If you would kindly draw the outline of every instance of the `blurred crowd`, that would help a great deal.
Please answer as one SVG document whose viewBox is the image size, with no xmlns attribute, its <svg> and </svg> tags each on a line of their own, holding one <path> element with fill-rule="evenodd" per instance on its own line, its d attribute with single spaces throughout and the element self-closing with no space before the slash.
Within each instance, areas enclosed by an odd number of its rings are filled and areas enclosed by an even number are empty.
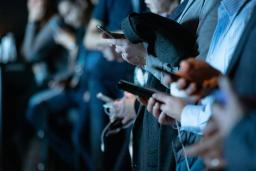
<svg viewBox="0 0 256 171">
<path fill-rule="evenodd" d="M 27 0 L 28 15 L 27 23 L 21 48 L 16 49 L 14 37 L 11 33 L 1 38 L 0 55 L 1 68 L 14 63 L 19 53 L 22 57 L 22 63 L 31 70 L 36 87 L 24 102 L 24 112 L 20 114 L 24 121 L 18 120 L 15 133 L 22 133 L 16 141 L 17 150 L 6 152 L 21 163 L 15 170 L 28 171 L 52 171 L 56 170 L 69 171 L 130 171 L 194 171 L 213 170 L 252 171 L 256 170 L 256 140 L 253 135 L 256 130 L 256 63 L 254 55 L 256 36 L 256 0 Z M 3 170 L 12 171 L 14 161 L 3 162 Z M 16 119 L 11 117 L 3 122 L 3 130 L 5 123 Z M 1 146 L 8 149 L 8 141 Z M 21 123 L 25 129 L 19 131 Z M 7 137 L 3 134 L 3 141 Z"/>
</svg>

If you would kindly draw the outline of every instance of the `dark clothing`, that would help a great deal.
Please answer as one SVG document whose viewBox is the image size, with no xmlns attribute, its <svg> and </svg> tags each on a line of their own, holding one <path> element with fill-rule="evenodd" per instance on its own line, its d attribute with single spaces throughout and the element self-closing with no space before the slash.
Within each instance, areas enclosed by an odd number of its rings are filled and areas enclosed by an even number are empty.
<svg viewBox="0 0 256 171">
<path fill-rule="evenodd" d="M 255 46 L 256 36 L 256 11 L 254 10 L 252 17 L 245 30 L 243 35 L 240 40 L 236 50 L 231 61 L 227 74 L 232 81 L 235 91 L 241 96 L 256 97 L 256 83 L 255 52 L 256 44 Z M 234 129 L 231 134 L 228 138 L 225 148 L 225 154 L 227 162 L 227 170 L 237 171 L 240 170 L 245 170 L 252 171 L 256 169 L 255 160 L 255 122 L 255 112 L 244 118 Z"/>
<path fill-rule="evenodd" d="M 46 73 L 46 77 L 41 80 L 45 82 L 51 80 L 54 76 L 60 73 L 64 70 L 66 69 L 67 63 L 67 58 L 68 54 L 66 50 L 62 47 L 56 44 L 54 40 L 54 35 L 59 27 L 64 24 L 63 23 L 63 22 L 59 16 L 53 16 L 41 29 L 39 23 L 28 23 L 26 30 L 22 51 L 25 58 L 27 62 L 33 63 L 37 63 L 41 62 L 45 63 L 47 68 Z"/>
<path fill-rule="evenodd" d="M 71 127 L 73 122 L 69 122 L 67 114 L 70 109 L 75 109 L 81 115 L 85 113 L 84 109 L 85 105 L 83 99 L 83 93 L 85 92 L 74 90 L 64 91 L 49 89 L 50 90 L 43 91 L 33 96 L 30 101 L 28 110 L 27 115 L 28 120 L 33 124 L 39 134 L 44 132 L 45 136 L 44 138 L 47 139 L 48 144 L 64 161 L 72 166 L 75 162 L 75 150 L 72 145 L 71 132 L 66 130 L 70 127 L 67 124 L 68 122 Z M 67 123 L 62 121 L 67 120 Z M 60 127 L 65 128 L 60 130 Z M 57 124 L 61 122 L 63 124 Z"/>
<path fill-rule="evenodd" d="M 172 143 L 177 137 L 177 133 L 175 129 L 171 126 L 167 126 L 159 125 L 157 120 L 153 116 L 152 114 L 146 111 L 144 107 L 141 107 L 134 125 L 133 132 L 133 155 L 133 166 L 134 170 L 157 170 L 161 171 L 178 169 L 179 170 L 187 170 L 180 152 L 180 146 L 176 147 L 177 146 L 173 147 Z M 217 20 L 217 10 L 219 1 L 209 1 L 204 0 L 200 1 L 189 1 L 187 5 L 183 14 L 179 17 L 178 22 L 182 24 L 186 28 L 194 35 L 197 36 L 198 50 L 200 56 L 206 56 L 213 33 Z M 168 91 L 163 87 L 159 81 L 151 76 L 148 82 L 148 86 L 155 88 L 160 91 Z M 194 158 L 189 158 L 190 166 L 193 170 L 202 169 L 202 162 Z M 185 136 L 184 143 L 189 144 L 193 143 L 197 139 L 193 136 Z M 160 58 L 161 61 L 166 62 L 170 62 L 168 58 Z M 173 150 L 176 152 L 174 156 Z M 176 161 L 178 165 L 176 167 Z"/>
<path fill-rule="evenodd" d="M 34 95 L 30 100 L 27 115 L 28 119 L 36 129 L 37 132 L 44 131 L 45 137 L 52 148 L 64 161 L 72 166 L 76 163 L 76 155 L 81 151 L 83 152 L 84 164 L 85 166 L 89 167 L 90 163 L 89 159 L 88 148 L 81 148 L 80 144 L 79 133 L 80 127 L 82 127 L 81 124 L 88 122 L 88 106 L 84 99 L 84 94 L 88 88 L 87 83 L 87 77 L 85 72 L 80 77 L 78 85 L 74 88 L 70 88 L 62 90 L 60 89 L 50 89 L 42 91 Z M 83 68 L 86 63 L 86 59 L 85 58 L 87 53 L 83 45 L 82 39 L 86 30 L 82 28 L 76 31 L 76 43 L 78 47 L 77 60 L 77 65 L 79 65 Z M 75 116 L 79 118 L 71 122 L 70 116 Z M 73 115 L 71 111 L 75 111 Z M 64 119 L 68 122 L 63 122 Z M 88 129 L 86 129 L 88 134 Z"/>
<path fill-rule="evenodd" d="M 196 36 L 192 34 L 185 28 L 181 25 L 175 21 L 169 19 L 152 13 L 148 13 L 140 14 L 133 13 L 128 16 L 122 23 L 122 29 L 126 37 L 133 43 L 140 43 L 144 42 L 148 44 L 148 51 L 149 55 L 156 56 L 161 59 L 165 59 L 170 65 L 170 67 L 174 67 L 179 65 L 181 59 L 184 59 L 188 57 L 195 56 L 198 54 L 196 46 Z"/>
<path fill-rule="evenodd" d="M 92 18 L 96 19 L 103 22 L 103 26 L 107 27 L 105 28 L 111 31 L 120 30 L 121 25 L 121 21 L 129 14 L 133 11 L 133 8 L 131 0 L 122 1 L 118 0 L 99 0 L 98 4 L 94 10 Z"/>
<path fill-rule="evenodd" d="M 104 128 L 107 124 L 109 120 L 108 116 L 104 113 L 103 106 L 103 102 L 96 97 L 98 93 L 102 93 L 114 99 L 119 98 L 123 96 L 123 92 L 117 89 L 117 84 L 120 79 L 132 80 L 128 77 L 131 77 L 133 73 L 133 67 L 126 63 L 110 62 L 105 59 L 102 53 L 97 51 L 93 51 L 88 53 L 87 60 L 87 64 L 86 64 L 88 79 L 88 89 L 90 93 L 90 99 L 89 104 L 90 112 L 90 144 L 92 159 L 93 170 L 130 170 L 130 159 L 128 155 L 128 147 L 127 142 L 129 138 L 129 134 L 125 132 L 122 132 L 116 135 L 109 137 L 109 140 L 106 140 L 106 151 L 103 153 L 101 150 L 101 134 Z M 133 8 L 131 0 L 100 0 L 93 13 L 92 18 L 100 21 L 107 30 L 114 31 L 121 30 L 121 21 L 128 15 L 133 12 Z M 124 163 L 120 164 L 121 163 L 116 160 L 120 161 L 121 156 Z M 125 146 L 126 150 L 125 152 L 121 151 Z M 121 167 L 116 168 L 118 164 Z"/>
<path fill-rule="evenodd" d="M 255 171 L 256 169 L 256 155 L 255 157 L 256 149 L 255 133 L 256 127 L 256 112 L 252 112 L 238 123 L 232 131 L 230 135 L 228 137 L 225 144 L 225 157 L 227 164 L 227 170 L 230 171 L 239 171 L 243 170 L 250 171 Z"/>
<path fill-rule="evenodd" d="M 227 74 L 231 79 L 233 83 L 234 87 L 234 88 L 239 95 L 244 96 L 256 96 L 256 77 L 255 56 L 254 52 L 255 50 L 256 30 L 256 22 L 255 15 L 256 17 L 255 10 L 254 9 L 254 13 L 251 18 L 246 29 L 245 30 L 243 35 L 240 40 L 236 50 L 233 56 L 228 69 Z"/>
</svg>

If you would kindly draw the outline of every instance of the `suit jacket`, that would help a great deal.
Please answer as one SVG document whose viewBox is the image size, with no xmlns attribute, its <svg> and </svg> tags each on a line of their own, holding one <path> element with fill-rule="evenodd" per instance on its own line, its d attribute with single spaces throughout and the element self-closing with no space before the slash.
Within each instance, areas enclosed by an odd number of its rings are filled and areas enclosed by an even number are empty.
<svg viewBox="0 0 256 171">
<path fill-rule="evenodd" d="M 255 171 L 256 169 L 256 155 L 255 157 L 256 149 L 255 131 L 256 129 L 256 112 L 254 111 L 247 116 L 238 123 L 232 131 L 230 135 L 228 137 L 225 143 L 225 157 L 227 164 L 227 169 L 225 170 L 232 171 L 239 171 L 243 170 L 250 171 Z"/>
<path fill-rule="evenodd" d="M 208 1 L 206 0 L 189 0 L 189 1 L 185 9 L 177 21 L 183 25 L 186 28 L 194 35 L 196 35 L 198 48 L 199 56 L 199 58 L 204 59 L 206 58 L 209 48 L 211 42 L 212 36 L 214 32 L 218 18 L 217 10 L 221 0 Z"/>
<path fill-rule="evenodd" d="M 142 170 L 153 171 L 157 170 L 161 171 L 170 170 L 175 170 L 175 161 L 174 156 L 172 150 L 172 141 L 176 136 L 176 131 L 171 126 L 167 126 L 159 125 L 157 120 L 152 116 L 152 114 L 145 111 L 145 107 L 141 106 L 138 111 L 138 115 L 133 128 L 133 161 L 132 165 L 134 170 Z M 208 51 L 209 46 L 214 29 L 216 24 L 217 18 L 217 4 L 221 1 L 197 0 L 192 0 L 188 5 L 186 9 L 179 19 L 178 21 L 185 24 L 183 25 L 189 28 L 194 35 L 197 35 L 198 39 L 202 41 L 201 44 L 202 50 L 203 48 L 202 54 Z M 166 89 L 162 86 L 158 80 L 151 76 L 148 82 L 148 86 L 155 88 L 161 91 L 166 91 Z M 165 62 L 169 59 L 159 59 Z M 209 19 L 208 17 L 213 17 L 213 19 Z"/>
<path fill-rule="evenodd" d="M 256 60 L 255 55 L 256 43 L 256 9 L 254 12 L 249 23 L 246 28 L 243 35 L 240 40 L 236 50 L 234 54 L 227 72 L 227 74 L 232 81 L 235 91 L 241 96 L 256 96 Z M 251 171 L 256 170 L 255 158 L 256 146 L 255 136 L 256 124 L 256 112 L 254 112 L 246 117 L 235 127 L 230 135 L 227 140 L 225 146 L 225 155 L 227 162 L 227 170 L 234 171 L 242 170 Z"/>
<path fill-rule="evenodd" d="M 228 69 L 227 74 L 230 78 L 231 79 L 235 89 L 238 94 L 242 96 L 256 96 L 256 60 L 255 55 L 256 43 L 255 45 L 256 37 L 256 12 L 255 12 L 252 17 L 240 40 L 236 50 L 234 53 Z"/>
</svg>

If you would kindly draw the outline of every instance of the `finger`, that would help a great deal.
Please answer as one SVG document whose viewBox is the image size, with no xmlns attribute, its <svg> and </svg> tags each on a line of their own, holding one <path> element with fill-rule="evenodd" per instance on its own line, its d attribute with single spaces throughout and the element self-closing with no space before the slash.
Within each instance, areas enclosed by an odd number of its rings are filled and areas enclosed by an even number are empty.
<svg viewBox="0 0 256 171">
<path fill-rule="evenodd" d="M 166 85 L 168 85 L 172 83 L 173 81 L 174 83 L 174 81 L 171 76 L 171 75 L 166 74 L 162 72 L 161 72 L 163 79 L 163 83 Z"/>
<path fill-rule="evenodd" d="M 200 142 L 198 143 L 193 145 L 185 148 L 185 149 L 187 156 L 191 157 L 196 156 L 205 156 L 207 153 L 209 149 L 210 149 L 208 144 L 203 144 L 207 142 Z"/>
<path fill-rule="evenodd" d="M 146 106 L 147 106 L 148 101 L 149 100 L 143 97 L 138 97 L 138 101 L 142 104 Z"/>
<path fill-rule="evenodd" d="M 219 104 L 214 104 L 212 107 L 212 109 L 213 115 L 214 121 L 215 119 L 218 124 L 222 124 L 223 118 L 225 114 L 225 111 L 222 106 L 218 105 Z"/>
<path fill-rule="evenodd" d="M 131 119 L 129 114 L 127 113 L 122 120 L 122 124 L 127 124 Z"/>
<path fill-rule="evenodd" d="M 207 125 L 204 130 L 204 135 L 206 136 L 210 136 L 214 134 L 212 133 L 216 133 L 217 129 L 218 129 L 215 121 L 213 120 L 215 119 L 211 119 Z"/>
<path fill-rule="evenodd" d="M 127 46 L 129 42 L 127 39 L 111 39 L 114 40 L 113 43 L 118 46 Z"/>
<path fill-rule="evenodd" d="M 152 113 L 153 112 L 153 108 L 155 104 L 155 100 L 152 98 L 151 97 L 148 101 L 148 103 L 147 108 L 148 112 Z"/>
<path fill-rule="evenodd" d="M 115 49 L 116 52 L 121 54 L 122 52 L 122 47 L 118 46 L 116 46 Z"/>
<path fill-rule="evenodd" d="M 197 91 L 197 87 L 196 83 L 191 83 L 186 90 L 186 92 L 188 95 L 192 95 L 196 93 Z"/>
<path fill-rule="evenodd" d="M 218 136 L 216 135 L 213 136 L 208 138 L 204 138 L 203 140 L 196 144 L 189 147 L 185 147 L 187 148 L 185 150 L 188 156 L 205 156 L 208 152 L 209 154 L 209 151 L 217 145 L 218 145 Z"/>
<path fill-rule="evenodd" d="M 191 59 L 187 59 L 189 60 L 185 60 L 180 63 L 180 71 L 183 72 L 189 72 L 189 71 L 191 68 L 191 63 L 190 65 Z"/>
<path fill-rule="evenodd" d="M 152 112 L 155 117 L 158 118 L 159 118 L 160 113 L 161 113 L 160 109 L 160 105 L 157 101 L 157 104 L 156 102 L 153 108 L 153 112 Z"/>
<path fill-rule="evenodd" d="M 126 61 L 128 61 L 128 54 L 126 52 L 122 52 L 121 57 L 122 55 L 122 58 Z"/>
<path fill-rule="evenodd" d="M 181 80 L 180 78 L 177 82 L 177 88 L 181 90 L 186 89 L 189 84 L 186 80 L 186 79 L 181 78 Z"/>
<path fill-rule="evenodd" d="M 172 123 L 172 119 L 166 115 L 166 114 L 162 112 L 159 117 L 158 120 L 159 123 L 163 125 L 168 125 Z"/>
<path fill-rule="evenodd" d="M 152 96 L 156 101 L 164 103 L 169 99 L 167 98 L 171 98 L 171 96 L 165 93 L 159 92 L 152 95 L 154 96 Z"/>
</svg>

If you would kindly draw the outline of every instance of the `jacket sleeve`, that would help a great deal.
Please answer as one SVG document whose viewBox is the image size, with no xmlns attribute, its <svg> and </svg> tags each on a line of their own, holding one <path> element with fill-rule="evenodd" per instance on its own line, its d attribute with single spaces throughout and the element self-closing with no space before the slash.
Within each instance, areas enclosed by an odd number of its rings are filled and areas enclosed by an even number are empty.
<svg viewBox="0 0 256 171">
<path fill-rule="evenodd" d="M 205 5 L 203 7 L 199 16 L 199 24 L 197 30 L 197 36 L 198 34 L 197 40 L 199 56 L 197 57 L 200 59 L 205 59 L 208 53 L 213 34 L 214 33 L 218 18 L 218 9 L 220 2 L 220 0 L 216 0 L 214 1 L 210 1 L 206 3 L 205 1 Z"/>
<path fill-rule="evenodd" d="M 147 55 L 146 61 L 146 65 L 144 66 L 144 70 L 150 73 L 151 74 L 162 83 L 163 83 L 164 79 L 163 81 L 163 76 L 165 75 L 161 74 L 163 73 L 155 69 L 155 67 L 157 67 L 161 68 L 166 71 L 169 72 L 174 72 L 179 69 L 177 68 L 179 67 L 172 67 L 169 63 L 161 61 L 160 59 L 155 57 L 151 55 L 149 55 L 148 57 Z M 167 87 L 166 85 L 166 88 L 169 88 L 169 86 Z"/>
<path fill-rule="evenodd" d="M 256 154 L 255 156 L 256 150 L 256 140 L 255 136 L 256 126 L 256 112 L 254 112 L 247 116 L 238 123 L 232 131 L 228 138 L 227 139 L 225 145 L 225 155 L 227 162 L 227 170 L 238 171 L 242 170 L 251 171 L 256 170 Z"/>
<path fill-rule="evenodd" d="M 57 29 L 60 22 L 60 18 L 56 16 L 52 18 L 51 18 L 47 24 L 39 31 L 38 30 L 39 27 L 37 23 L 28 23 L 25 34 L 24 40 L 23 42 L 22 53 L 27 62 L 36 62 L 41 60 L 47 56 L 54 46 L 55 45 L 54 38 L 54 34 Z"/>
</svg>

